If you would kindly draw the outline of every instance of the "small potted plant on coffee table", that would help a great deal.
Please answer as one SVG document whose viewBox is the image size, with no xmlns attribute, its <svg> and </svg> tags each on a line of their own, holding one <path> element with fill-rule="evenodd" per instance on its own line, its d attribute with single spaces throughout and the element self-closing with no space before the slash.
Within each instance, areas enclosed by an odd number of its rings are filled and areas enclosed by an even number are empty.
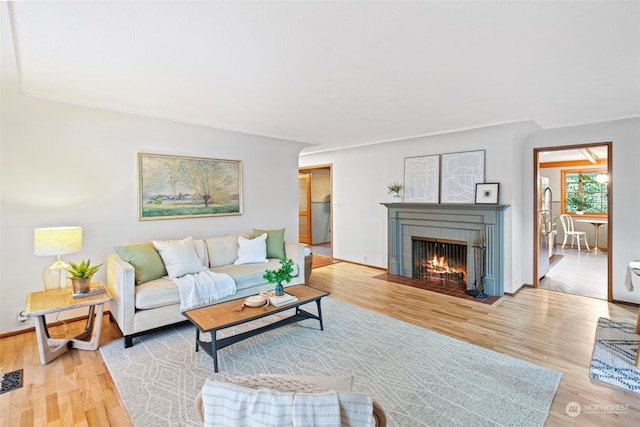
<svg viewBox="0 0 640 427">
<path fill-rule="evenodd" d="M 263 277 L 268 283 L 272 284 L 276 284 L 275 289 L 275 296 L 280 296 L 284 295 L 284 289 L 283 282 L 289 283 L 293 277 L 293 259 L 280 258 L 281 267 L 276 270 L 271 270 L 269 269 L 265 270 Z"/>
<path fill-rule="evenodd" d="M 71 280 L 73 285 L 73 293 L 77 294 L 89 292 L 90 288 L 90 284 L 93 276 L 100 268 L 102 264 L 91 266 L 90 258 L 86 260 L 82 260 L 78 265 L 69 261 L 70 267 L 66 270 L 71 274 L 68 276 Z"/>
</svg>

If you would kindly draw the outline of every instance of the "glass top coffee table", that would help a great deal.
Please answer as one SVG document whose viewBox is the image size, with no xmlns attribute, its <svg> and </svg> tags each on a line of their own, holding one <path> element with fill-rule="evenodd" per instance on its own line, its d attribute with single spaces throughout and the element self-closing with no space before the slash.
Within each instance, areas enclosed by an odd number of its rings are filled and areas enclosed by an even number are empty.
<svg viewBox="0 0 640 427">
<path fill-rule="evenodd" d="M 238 299 L 182 312 L 184 316 L 188 318 L 196 327 L 196 352 L 201 348 L 212 357 L 214 365 L 214 372 L 218 373 L 218 364 L 217 351 L 228 346 L 261 333 L 304 320 L 309 319 L 319 320 L 320 330 L 323 330 L 323 324 L 321 306 L 321 299 L 330 293 L 304 285 L 296 285 L 285 288 L 285 292 L 297 297 L 297 301 L 277 307 L 272 305 L 265 307 L 246 307 L 239 311 L 238 307 L 242 305 L 245 298 Z M 217 331 L 273 315 L 291 309 L 295 309 L 295 313 L 276 322 L 232 336 L 217 339 Z M 318 315 L 313 314 L 301 309 L 300 306 L 316 301 Z M 211 335 L 211 342 L 200 340 L 200 334 L 208 331 Z"/>
</svg>

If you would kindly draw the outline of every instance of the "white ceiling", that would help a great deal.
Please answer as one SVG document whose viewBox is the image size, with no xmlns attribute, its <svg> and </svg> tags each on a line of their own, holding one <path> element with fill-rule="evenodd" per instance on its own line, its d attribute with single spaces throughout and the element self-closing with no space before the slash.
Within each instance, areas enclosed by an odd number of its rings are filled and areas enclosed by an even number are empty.
<svg viewBox="0 0 640 427">
<path fill-rule="evenodd" d="M 11 2 L 10 9 L 22 91 L 27 95 L 219 128 L 312 143 L 304 153 L 373 143 L 531 119 L 545 128 L 640 116 L 640 2 L 495 2 L 473 1 L 439 2 L 268 2 L 206 2 L 158 1 L 136 2 Z"/>
<path fill-rule="evenodd" d="M 597 165 L 599 160 L 605 160 L 608 158 L 607 145 L 601 146 L 592 146 L 580 149 L 565 149 L 549 151 L 544 151 L 540 152 L 539 161 L 544 163 L 551 162 L 564 162 L 577 161 L 588 162 Z"/>
</svg>

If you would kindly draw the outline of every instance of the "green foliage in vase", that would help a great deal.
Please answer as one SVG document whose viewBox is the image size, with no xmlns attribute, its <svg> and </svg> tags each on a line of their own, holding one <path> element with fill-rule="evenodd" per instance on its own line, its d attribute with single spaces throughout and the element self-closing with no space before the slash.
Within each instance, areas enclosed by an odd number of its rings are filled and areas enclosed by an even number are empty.
<svg viewBox="0 0 640 427">
<path fill-rule="evenodd" d="M 276 270 L 271 270 L 267 269 L 264 273 L 263 277 L 268 283 L 275 284 L 281 283 L 285 282 L 288 283 L 292 280 L 293 276 L 293 260 L 291 259 L 280 258 L 281 267 Z"/>
<path fill-rule="evenodd" d="M 394 182 L 387 187 L 388 189 L 388 193 L 391 194 L 393 193 L 394 194 L 398 195 L 402 188 L 402 186 L 400 183 L 396 182 Z"/>
<path fill-rule="evenodd" d="M 92 277 L 100 268 L 103 264 L 93 266 L 89 265 L 91 264 L 90 259 L 83 260 L 78 264 L 73 263 L 69 261 L 70 267 L 66 269 L 70 274 L 68 277 L 71 279 L 80 279 Z"/>
</svg>

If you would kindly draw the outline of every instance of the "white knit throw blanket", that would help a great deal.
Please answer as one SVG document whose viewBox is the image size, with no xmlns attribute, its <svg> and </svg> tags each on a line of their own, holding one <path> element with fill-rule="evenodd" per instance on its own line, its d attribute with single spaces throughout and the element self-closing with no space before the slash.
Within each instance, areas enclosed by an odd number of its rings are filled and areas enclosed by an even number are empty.
<svg viewBox="0 0 640 427">
<path fill-rule="evenodd" d="M 637 259 L 630 261 L 626 268 L 625 281 L 625 285 L 628 291 L 634 291 L 633 274 L 638 274 L 637 271 L 640 270 L 640 260 Z"/>
<path fill-rule="evenodd" d="M 265 427 L 338 427 L 342 426 L 359 427 L 368 427 L 372 425 L 372 400 L 370 396 L 361 393 L 329 391 L 318 393 L 281 392 L 267 388 L 251 389 L 233 384 L 208 380 L 202 389 L 203 407 L 206 427 L 215 427 L 219 426 L 232 427 L 258 426 Z"/>
<path fill-rule="evenodd" d="M 180 310 L 183 311 L 202 306 L 211 304 L 218 300 L 230 295 L 233 295 L 236 291 L 236 284 L 232 277 L 223 273 L 215 273 L 209 270 L 205 270 L 198 273 L 188 274 L 178 278 L 173 279 L 179 289 L 181 303 Z"/>
</svg>

